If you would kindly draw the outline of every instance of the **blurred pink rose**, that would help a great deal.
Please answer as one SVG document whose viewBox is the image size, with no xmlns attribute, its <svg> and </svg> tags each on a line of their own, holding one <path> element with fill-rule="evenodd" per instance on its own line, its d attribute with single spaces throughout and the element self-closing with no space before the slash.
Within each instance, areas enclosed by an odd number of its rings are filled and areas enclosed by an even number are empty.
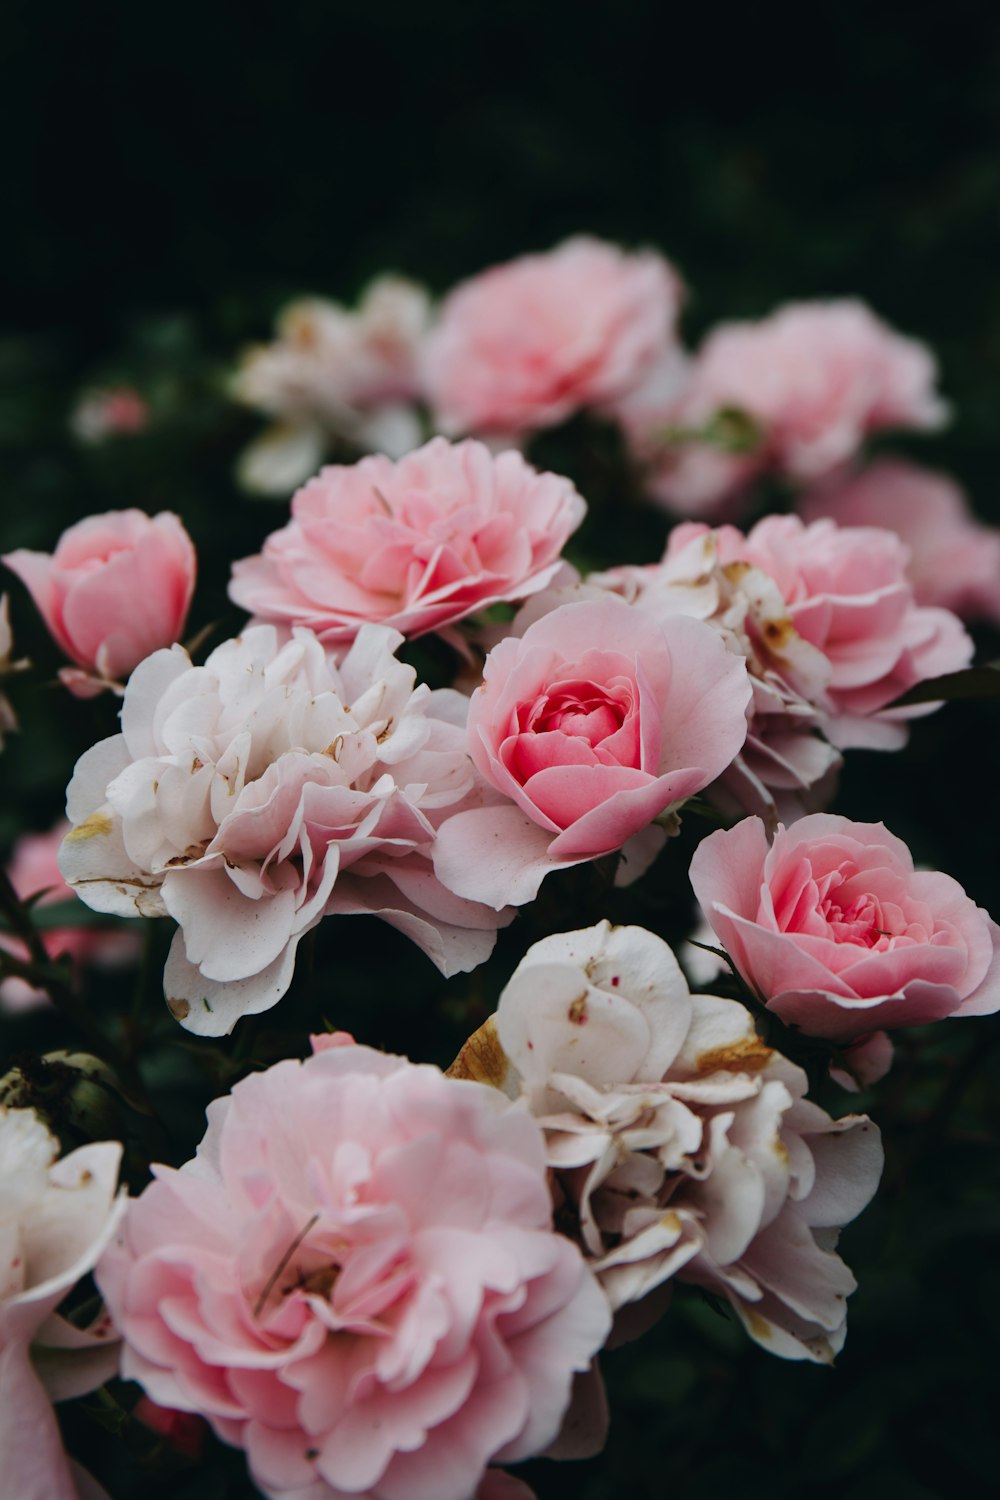
<svg viewBox="0 0 1000 1500">
<path fill-rule="evenodd" d="M 887 705 L 918 682 L 968 666 L 974 645 L 955 616 L 946 610 L 917 606 L 906 574 L 907 550 L 892 532 L 873 527 L 840 527 L 832 520 L 819 520 L 807 526 L 797 516 L 766 516 L 745 537 L 734 526 L 717 529 L 719 559 L 724 565 L 749 564 L 773 578 L 787 606 L 788 618 L 800 638 L 822 652 L 831 667 L 822 701 L 792 675 L 791 684 L 825 708 L 824 733 L 837 748 L 900 748 L 906 739 L 905 720 L 929 712 L 933 705 L 887 710 Z M 687 535 L 696 533 L 694 525 L 683 529 Z"/>
<path fill-rule="evenodd" d="M 364 621 L 386 623 L 411 636 L 439 629 L 499 601 L 519 600 L 546 586 L 557 571 L 562 547 L 585 515 L 586 505 L 569 480 L 532 469 L 516 451 L 495 456 L 480 442 L 453 444 L 440 437 L 395 463 L 382 456 L 369 456 L 353 466 L 329 466 L 294 495 L 290 525 L 268 537 L 262 554 L 234 564 L 230 597 L 261 620 L 310 626 L 324 642 L 350 641 Z"/>
<path fill-rule="evenodd" d="M 267 1495 L 364 1496 L 366 1500 L 470 1500 L 489 1463 L 515 1461 L 545 1449 L 559 1433 L 575 1371 L 585 1369 L 609 1332 L 609 1307 L 574 1245 L 554 1230 L 541 1131 L 529 1115 L 492 1089 L 356 1045 L 340 1045 L 249 1077 L 208 1107 L 209 1129 L 196 1158 L 177 1170 L 154 1166 L 155 1180 L 131 1206 L 122 1232 L 97 1269 L 99 1284 L 124 1334 L 123 1372 L 159 1404 L 203 1414 L 222 1440 L 245 1449 L 253 1480 Z"/>
<path fill-rule="evenodd" d="M 510 801 L 457 813 L 443 823 L 434 849 L 435 871 L 448 888 L 498 908 L 532 899 L 547 872 L 616 851 L 662 813 L 706 787 L 733 759 L 746 739 L 746 710 L 751 691 L 744 661 L 728 651 L 716 631 L 696 620 L 679 616 L 659 622 L 613 597 L 563 605 L 497 646 L 485 662 L 483 685 L 472 695 L 468 724 L 468 752 L 486 782 Z"/>
<path fill-rule="evenodd" d="M 914 870 L 909 849 L 880 824 L 856 823 L 842 817 L 819 813 L 779 831 L 770 847 L 761 820 L 752 818 L 705 838 L 691 861 L 690 879 L 704 912 L 739 973 L 782 1020 L 809 1034 L 847 1043 L 887 1027 L 918 1025 L 948 1016 L 990 1014 L 1000 1008 L 1000 930 L 949 875 Z"/>
<path fill-rule="evenodd" d="M 943 607 L 966 619 L 985 619 L 1000 626 L 1000 529 L 978 523 L 962 491 L 949 477 L 901 460 L 885 459 L 855 473 L 812 489 L 798 507 L 807 523 L 828 516 L 843 527 L 876 526 L 894 531 L 910 550 L 907 573 L 919 604 Z"/>
<path fill-rule="evenodd" d="M 723 323 L 711 332 L 690 367 L 688 384 L 662 412 L 658 425 L 685 429 L 693 436 L 669 447 L 653 470 L 652 492 L 678 513 L 705 513 L 762 470 L 779 471 L 797 482 L 818 479 L 854 456 L 868 435 L 887 428 L 930 429 L 942 425 L 948 411 L 935 390 L 936 364 L 925 345 L 896 333 L 859 300 L 845 299 L 827 302 L 789 304 L 761 321 Z M 655 427 L 644 407 L 644 417 L 656 452 Z M 707 428 L 714 436 L 709 444 L 692 435 Z M 642 451 L 644 436 L 629 426 Z"/>
<path fill-rule="evenodd" d="M 682 287 L 675 272 L 661 256 L 651 251 L 630 254 L 594 238 L 577 236 L 546 253 L 531 254 L 492 268 L 458 286 L 443 303 L 438 324 L 428 336 L 423 364 L 429 397 L 443 432 L 513 436 L 559 423 L 581 408 L 602 406 L 626 395 L 671 350 Z"/>
<path fill-rule="evenodd" d="M 482 1057 L 493 1062 L 493 1084 L 522 1099 L 545 1130 L 547 1154 L 566 1232 L 574 1231 L 613 1306 L 637 1322 L 662 1312 L 661 1292 L 672 1278 L 696 1282 L 727 1298 L 752 1337 L 779 1357 L 830 1362 L 844 1341 L 847 1296 L 856 1286 L 850 1271 L 832 1250 L 837 1230 L 857 1214 L 875 1192 L 883 1161 L 878 1131 L 864 1115 L 835 1120 L 805 1098 L 807 1080 L 804 1071 L 762 1042 L 745 1007 L 731 1000 L 690 993 L 676 960 L 664 941 L 639 927 L 613 927 L 606 921 L 583 931 L 549 936 L 531 947 L 502 993 Z"/>
<path fill-rule="evenodd" d="M 70 426 L 77 439 L 88 444 L 97 444 L 113 436 L 134 434 L 146 429 L 150 419 L 150 409 L 144 398 L 131 386 L 92 389 L 83 392 L 70 417 Z"/>
<path fill-rule="evenodd" d="M 119 1352 L 116 1332 L 103 1309 L 87 1327 L 78 1327 L 57 1310 L 68 1293 L 95 1265 L 125 1211 L 124 1193 L 115 1196 L 122 1148 L 118 1141 L 87 1144 L 60 1158 L 60 1144 L 33 1110 L 0 1107 L 0 1232 L 3 1238 L 0 1283 L 0 1453 L 3 1457 L 3 1489 L 12 1500 L 68 1500 L 105 1493 L 66 1457 L 51 1403 L 76 1398 L 94 1390 L 117 1373 Z"/>
<path fill-rule="evenodd" d="M 2 558 L 28 589 L 57 645 L 83 670 L 64 669 L 59 675 L 72 693 L 84 698 L 121 683 L 138 663 L 152 652 L 175 641 L 182 631 L 194 589 L 196 562 L 194 546 L 177 516 L 165 512 L 151 518 L 137 508 L 93 516 L 75 524 L 62 535 L 52 555 L 20 549 Z"/>
<path fill-rule="evenodd" d="M 70 830 L 69 821 L 63 819 L 47 833 L 23 835 L 16 844 L 7 871 L 16 894 L 24 900 L 45 892 L 34 904 L 36 911 L 60 903 L 77 903 L 77 895 L 66 883 L 58 866 L 58 853 L 64 837 Z M 54 960 L 68 955 L 76 971 L 83 963 L 95 961 L 107 965 L 128 962 L 139 954 L 140 942 L 138 934 L 81 925 L 47 929 L 41 934 L 47 953 Z M 17 1010 L 44 1001 L 46 994 L 19 977 L 9 977 L 0 982 L 0 1001 L 7 1010 Z M 19 958 L 29 957 L 23 944 L 9 933 L 0 933 L 0 947 Z"/>
</svg>

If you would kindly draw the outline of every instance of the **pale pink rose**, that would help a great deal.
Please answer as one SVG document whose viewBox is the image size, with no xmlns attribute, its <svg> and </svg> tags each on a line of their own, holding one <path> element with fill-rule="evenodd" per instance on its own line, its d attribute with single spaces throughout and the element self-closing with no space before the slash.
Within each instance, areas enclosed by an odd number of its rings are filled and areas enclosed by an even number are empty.
<svg viewBox="0 0 1000 1500">
<path fill-rule="evenodd" d="M 350 641 L 365 620 L 388 624 L 411 636 L 442 628 L 498 602 L 520 600 L 547 586 L 559 570 L 561 549 L 582 520 L 587 506 L 568 479 L 534 470 L 513 450 L 495 456 L 481 443 L 469 441 L 454 445 L 440 437 L 398 461 L 373 455 L 352 466 L 329 466 L 294 495 L 291 522 L 266 540 L 262 554 L 234 564 L 230 597 L 260 620 L 309 626 L 326 643 Z"/>
<path fill-rule="evenodd" d="M 460 285 L 445 300 L 424 349 L 424 371 L 430 402 L 443 432 L 514 436 L 557 424 L 582 408 L 601 407 L 625 397 L 671 350 L 682 287 L 675 272 L 661 256 L 650 250 L 632 254 L 594 238 L 579 235 L 544 253 L 531 254 L 492 268 Z"/>
<path fill-rule="evenodd" d="M 403 637 L 386 627 L 366 624 L 338 666 L 311 632 L 297 628 L 283 645 L 275 627 L 262 624 L 221 645 L 197 668 L 180 646 L 153 654 L 134 673 L 124 696 L 121 734 L 94 745 L 79 761 L 68 794 L 67 812 L 74 826 L 61 847 L 60 866 L 69 883 L 92 908 L 125 916 L 170 914 L 179 924 L 163 978 L 169 1007 L 188 1029 L 212 1036 L 227 1033 L 242 1014 L 264 1011 L 282 997 L 292 979 L 297 943 L 324 915 L 376 913 L 418 943 L 445 974 L 474 967 L 488 955 L 507 916 L 456 896 L 436 879 L 430 862 L 438 823 L 449 811 L 478 803 L 478 790 L 465 750 L 466 699 L 448 689 L 433 693 L 393 656 Z"/>
<path fill-rule="evenodd" d="M 196 1158 L 177 1171 L 156 1165 L 153 1182 L 131 1206 L 122 1232 L 99 1266 L 97 1279 L 125 1337 L 122 1368 L 156 1403 L 204 1415 L 222 1440 L 245 1449 L 253 1481 L 269 1497 L 310 1495 L 311 1500 L 470 1500 L 490 1462 L 516 1461 L 545 1449 L 559 1433 L 575 1371 L 585 1369 L 609 1332 L 609 1308 L 574 1244 L 553 1230 L 542 1134 L 533 1120 L 495 1091 L 358 1045 L 326 1048 L 303 1062 L 288 1060 L 247 1078 L 209 1106 L 209 1129 Z"/>
<path fill-rule="evenodd" d="M 798 516 L 766 516 L 746 536 L 730 525 L 716 530 L 719 561 L 726 567 L 751 565 L 775 581 L 796 635 L 826 658 L 830 672 L 822 693 L 791 670 L 789 683 L 823 711 L 823 733 L 837 748 L 900 748 L 906 741 L 905 720 L 930 712 L 933 705 L 894 709 L 887 706 L 918 682 L 968 666 L 974 646 L 958 619 L 947 610 L 917 606 L 906 572 L 908 552 L 894 533 L 876 527 L 841 527 L 826 518 L 807 525 Z M 691 536 L 701 529 L 694 523 L 680 530 Z"/>
<path fill-rule="evenodd" d="M 66 1456 L 50 1403 L 81 1396 L 97 1388 L 118 1371 L 119 1346 L 114 1328 L 104 1312 L 87 1328 L 79 1328 L 56 1312 L 66 1295 L 96 1264 L 124 1212 L 124 1195 L 115 1197 L 122 1147 L 116 1142 L 89 1144 L 59 1159 L 60 1145 L 34 1111 L 0 1107 L 0 1377 L 0 1449 L 5 1493 L 20 1500 L 75 1500 L 84 1495 L 104 1495 Z"/>
<path fill-rule="evenodd" d="M 961 489 L 947 476 L 901 460 L 884 459 L 864 469 L 813 488 L 798 506 L 806 522 L 829 516 L 842 527 L 875 526 L 894 531 L 909 548 L 907 573 L 919 604 L 946 608 L 965 619 L 984 619 L 1000 626 L 1000 529 L 978 523 Z"/>
<path fill-rule="evenodd" d="M 927 430 L 941 425 L 948 412 L 935 390 L 936 364 L 928 348 L 896 333 L 858 300 L 789 304 L 761 321 L 724 323 L 711 332 L 691 365 L 688 385 L 662 413 L 659 426 L 684 433 L 653 471 L 652 492 L 678 513 L 706 513 L 762 471 L 777 471 L 800 483 L 823 477 L 856 454 L 868 435 L 887 428 Z"/>
<path fill-rule="evenodd" d="M 478 1075 L 526 1103 L 543 1127 L 563 1226 L 571 1226 L 615 1309 L 661 1294 L 629 1315 L 634 1319 L 662 1310 L 662 1290 L 673 1277 L 701 1284 L 727 1298 L 753 1339 L 782 1357 L 829 1362 L 844 1342 L 846 1298 L 856 1283 L 832 1248 L 829 1234 L 853 1218 L 875 1193 L 883 1161 L 878 1131 L 864 1115 L 834 1120 L 805 1098 L 805 1073 L 759 1040 L 748 1010 L 734 1001 L 690 993 L 671 949 L 649 931 L 602 922 L 592 929 L 549 937 L 531 947 L 502 994 L 479 1057 L 489 1065 Z M 468 1065 L 475 1037 L 462 1054 Z"/>
<path fill-rule="evenodd" d="M 54 828 L 44 834 L 25 834 L 15 845 L 7 873 L 16 894 L 24 900 L 41 895 L 32 905 L 35 910 L 66 902 L 76 903 L 76 894 L 66 883 L 59 868 L 58 855 L 63 838 L 70 830 L 70 824 L 62 819 Z M 136 934 L 85 926 L 47 929 L 40 934 L 50 960 L 69 957 L 75 973 L 88 962 L 110 965 L 125 963 L 138 956 L 140 942 Z M 9 977 L 0 982 L 0 1005 L 9 1010 L 21 1009 L 45 1000 L 46 992 L 17 977 Z M 0 948 L 24 960 L 29 956 L 21 941 L 8 933 L 0 933 Z"/>
<path fill-rule="evenodd" d="M 150 408 L 144 398 L 131 386 L 93 389 L 83 392 L 73 410 L 70 419 L 71 430 L 80 441 L 92 445 L 100 443 L 110 437 L 136 434 L 149 426 Z"/>
<path fill-rule="evenodd" d="M 59 676 L 76 696 L 89 697 L 109 686 L 117 687 L 146 655 L 177 640 L 183 628 L 195 585 L 196 557 L 190 538 L 176 515 L 164 512 L 152 518 L 134 509 L 95 515 L 73 525 L 61 536 L 52 555 L 20 549 L 1 558 L 27 587 L 54 640 L 82 671 L 64 669 Z"/>
<path fill-rule="evenodd" d="M 699 621 L 678 616 L 659 623 L 614 597 L 563 605 L 493 649 L 485 663 L 483 684 L 471 698 L 468 721 L 468 752 L 484 780 L 508 801 L 455 814 L 442 824 L 434 850 L 435 871 L 449 889 L 498 908 L 531 900 L 547 872 L 617 851 L 663 814 L 708 785 L 730 763 L 745 741 L 750 685 L 743 660 L 728 651 L 717 633 Z"/>
<path fill-rule="evenodd" d="M 288 305 L 279 316 L 275 342 L 248 349 L 231 384 L 236 400 L 278 419 L 242 455 L 237 473 L 247 489 L 266 494 L 287 494 L 317 469 L 329 448 L 339 442 L 398 456 L 420 443 L 422 425 L 414 404 L 421 396 L 418 356 L 430 317 L 430 299 L 425 289 L 398 276 L 377 277 L 364 292 L 355 311 L 321 298 L 303 298 Z"/>
<path fill-rule="evenodd" d="M 909 849 L 880 824 L 856 823 L 842 817 L 818 813 L 778 832 L 770 846 L 761 820 L 752 818 L 705 838 L 692 859 L 690 874 L 695 893 L 721 944 L 742 977 L 783 1021 L 811 1035 L 849 1043 L 884 1028 L 918 1025 L 944 1017 L 989 1014 L 1000 1008 L 1000 930 L 950 876 L 914 869 Z"/>
</svg>

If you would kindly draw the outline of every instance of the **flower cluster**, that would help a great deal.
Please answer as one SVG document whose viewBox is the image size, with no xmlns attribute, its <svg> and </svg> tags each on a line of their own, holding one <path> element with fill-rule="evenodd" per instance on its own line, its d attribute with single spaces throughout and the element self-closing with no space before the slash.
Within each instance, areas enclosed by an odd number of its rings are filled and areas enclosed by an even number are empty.
<svg viewBox="0 0 1000 1500">
<path fill-rule="evenodd" d="M 880 1126 L 844 1109 L 846 1089 L 878 1115 L 899 1029 L 1000 1013 L 1000 927 L 949 874 L 923 868 L 885 826 L 832 813 L 841 770 L 856 750 L 902 751 L 914 721 L 955 693 L 992 691 L 961 620 L 1000 621 L 1000 535 L 979 524 L 947 477 L 862 451 L 874 433 L 935 428 L 945 416 L 931 355 L 855 301 L 790 305 L 760 322 L 719 325 L 692 356 L 677 331 L 683 286 L 665 257 L 581 236 L 474 276 L 440 299 L 394 276 L 374 281 L 355 310 L 314 298 L 285 309 L 274 342 L 244 355 L 230 394 L 274 422 L 238 462 L 246 487 L 292 499 L 270 536 L 246 524 L 230 576 L 231 624 L 205 608 L 199 633 L 180 645 L 195 586 L 195 548 L 177 515 L 128 509 L 77 521 L 47 553 L 19 548 L 5 556 L 66 659 L 60 680 L 107 729 L 76 761 L 62 825 L 18 840 L 0 872 L 0 995 L 9 1025 L 46 1033 L 37 1054 L 17 1046 L 0 1082 L 0 1441 L 17 1495 L 90 1500 L 100 1489 L 63 1451 L 52 1405 L 112 1382 L 100 1399 L 107 1426 L 193 1467 L 219 1442 L 241 1451 L 256 1490 L 279 1500 L 534 1500 L 505 1464 L 597 1455 L 608 1430 L 600 1352 L 644 1333 L 693 1288 L 775 1356 L 830 1365 L 843 1345 L 854 1278 L 837 1239 L 876 1194 L 883 1163 Z M 146 405 L 88 418 L 86 441 L 158 422 Z M 208 1133 L 172 1136 L 186 1099 L 208 1099 Z M 5 597 L 0 602 L 0 676 L 16 670 Z M 0 737 L 35 713 L 0 696 Z M 692 993 L 678 959 L 696 907 Z M 410 940 L 383 954 L 367 914 Z M 531 461 L 565 450 L 572 479 Z M 659 539 L 640 557 L 626 543 L 642 529 Z M 796 494 L 766 513 L 775 480 Z M 958 1068 L 941 1095 L 947 1109 L 966 1075 Z M 907 1068 L 925 1043 L 910 1031 Z"/>
</svg>

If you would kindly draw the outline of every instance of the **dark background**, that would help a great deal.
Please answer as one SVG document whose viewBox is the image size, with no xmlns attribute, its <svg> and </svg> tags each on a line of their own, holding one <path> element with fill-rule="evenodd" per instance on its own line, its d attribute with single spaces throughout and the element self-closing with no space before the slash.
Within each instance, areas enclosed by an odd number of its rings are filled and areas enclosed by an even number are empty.
<svg viewBox="0 0 1000 1500">
<path fill-rule="evenodd" d="M 853 1 L 792 11 L 667 7 L 644 0 L 583 4 L 513 0 L 492 9 L 450 3 L 354 5 L 293 0 L 259 9 L 221 0 L 159 8 L 8 1 L 4 13 L 2 284 L 7 288 L 0 354 L 1 544 L 49 549 L 71 519 L 132 504 L 179 511 L 198 543 L 203 580 L 191 625 L 222 617 L 229 561 L 254 550 L 284 512 L 240 498 L 231 479 L 234 456 L 258 424 L 225 403 L 223 376 L 241 342 L 264 336 L 287 297 L 311 290 L 349 300 L 373 273 L 396 268 L 442 290 L 483 266 L 583 230 L 627 243 L 657 244 L 678 264 L 691 288 L 684 329 L 692 339 L 718 318 L 760 314 L 788 299 L 853 293 L 937 351 L 956 418 L 951 430 L 911 451 L 957 474 L 982 515 L 1000 523 L 1000 25 L 979 2 L 894 10 Z M 585 1466 L 531 1466 L 540 1500 L 740 1496 L 910 1500 L 991 1493 L 997 1473 L 991 1379 L 1000 1327 L 996 1281 L 1000 1201 L 994 1130 L 999 1082 L 996 1018 L 939 1027 L 907 1054 L 869 1104 L 887 1132 L 890 1164 L 878 1203 L 845 1235 L 845 1255 L 859 1276 L 847 1348 L 834 1373 L 773 1361 L 706 1304 L 684 1297 L 646 1341 L 606 1358 L 614 1424 L 607 1453 Z M 918 727 L 904 755 L 851 757 L 837 811 L 888 822 L 926 861 L 955 875 L 980 903 L 1000 913 L 995 776 L 996 705 L 957 705 Z M 4 752 L 0 840 L 53 821 L 75 755 L 114 726 L 110 705 L 81 709 L 45 687 L 18 700 L 26 731 Z M 66 1418 L 72 1440 L 121 1499 L 235 1500 L 247 1493 L 238 1464 L 220 1452 L 195 1471 L 153 1449 L 129 1426 L 120 1443 L 79 1409 Z M 363 922 L 342 939 L 341 969 L 363 981 L 372 930 L 408 985 L 397 1010 L 357 1008 L 358 1037 L 445 1060 L 455 1035 L 423 1024 L 441 986 L 408 946 Z M 151 398 L 157 418 L 149 434 L 88 452 L 70 440 L 66 418 L 82 382 L 131 379 Z M 17 636 L 44 669 L 57 661 L 14 584 Z M 200 1100 L 184 1116 L 193 1143 L 200 1133 Z M 1000 655 L 997 639 L 982 635 L 981 658 Z"/>
</svg>

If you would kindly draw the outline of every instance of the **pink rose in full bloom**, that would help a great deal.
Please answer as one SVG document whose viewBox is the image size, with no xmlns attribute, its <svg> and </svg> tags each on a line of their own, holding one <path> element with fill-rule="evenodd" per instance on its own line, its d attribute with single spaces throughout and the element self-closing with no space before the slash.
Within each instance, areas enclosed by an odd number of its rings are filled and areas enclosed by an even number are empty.
<svg viewBox="0 0 1000 1500">
<path fill-rule="evenodd" d="M 892 331 L 861 301 L 846 299 L 827 302 L 789 304 L 759 322 L 725 322 L 712 331 L 692 363 L 686 387 L 662 412 L 658 427 L 673 427 L 691 434 L 665 450 L 652 468 L 651 491 L 678 513 L 706 513 L 762 471 L 777 471 L 797 482 L 817 480 L 854 456 L 869 434 L 886 429 L 931 429 L 941 425 L 948 412 L 935 390 L 936 364 L 925 345 Z M 658 447 L 655 428 L 646 412 L 646 434 L 629 427 L 640 449 Z M 727 442 L 726 420 L 734 433 L 746 441 Z M 696 439 L 701 428 L 711 442 Z M 749 422 L 746 435 L 738 424 Z"/>
<path fill-rule="evenodd" d="M 507 801 L 453 814 L 441 826 L 434 852 L 435 872 L 450 890 L 498 908 L 531 900 L 547 872 L 619 850 L 663 813 L 706 787 L 733 759 L 746 739 L 746 710 L 751 690 L 744 660 L 729 652 L 716 632 L 699 621 L 679 616 L 659 622 L 613 597 L 562 605 L 494 648 L 486 661 L 482 686 L 472 695 L 468 723 L 468 752 L 485 781 Z M 641 874 L 643 855 L 629 850 L 638 866 L 627 873 Z"/>
<path fill-rule="evenodd" d="M 663 1309 L 663 1291 L 674 1278 L 698 1283 L 727 1298 L 752 1338 L 780 1357 L 830 1362 L 844 1341 L 847 1298 L 855 1279 L 833 1250 L 830 1238 L 870 1200 L 880 1177 L 882 1155 L 878 1131 L 864 1115 L 833 1119 L 806 1098 L 805 1072 L 762 1042 L 745 1007 L 731 1000 L 690 993 L 674 955 L 661 939 L 642 929 L 600 923 L 591 929 L 547 937 L 531 947 L 502 993 L 496 1014 L 465 1046 L 454 1071 L 485 1080 L 526 1104 L 543 1128 L 562 1225 L 576 1236 L 613 1306 L 635 1323 L 648 1322 Z"/>
<path fill-rule="evenodd" d="M 900 748 L 907 738 L 904 720 L 930 712 L 930 704 L 892 710 L 886 706 L 918 682 L 968 666 L 974 646 L 955 615 L 944 609 L 917 606 L 907 575 L 908 552 L 894 533 L 874 527 L 838 527 L 834 521 L 821 519 L 806 526 L 799 517 L 771 515 L 759 522 L 745 537 L 734 526 L 716 529 L 718 556 L 724 567 L 754 566 L 774 580 L 787 607 L 787 617 L 799 637 L 824 655 L 830 666 L 823 696 L 817 696 L 813 683 L 802 683 L 791 668 L 789 683 L 824 710 L 823 732 L 837 748 Z M 699 523 L 691 523 L 672 534 L 669 552 L 705 530 Z"/>
<path fill-rule="evenodd" d="M 346 1044 L 250 1076 L 208 1107 L 209 1129 L 196 1157 L 178 1171 L 156 1165 L 153 1183 L 130 1206 L 123 1230 L 97 1270 L 98 1281 L 124 1336 L 123 1369 L 158 1404 L 203 1414 L 223 1441 L 245 1449 L 254 1483 L 270 1497 L 309 1495 L 315 1500 L 471 1500 L 489 1463 L 517 1461 L 545 1450 L 560 1431 L 575 1372 L 585 1369 L 609 1332 L 609 1308 L 575 1245 L 553 1230 L 542 1133 L 534 1121 L 495 1090 L 356 1045 Z"/>
<path fill-rule="evenodd" d="M 451 434 L 472 433 L 510 437 L 558 424 L 580 409 L 605 406 L 629 393 L 671 350 L 682 284 L 664 258 L 650 250 L 629 255 L 614 245 L 580 235 L 545 253 L 527 255 L 490 269 L 458 286 L 445 300 L 424 351 L 424 371 L 429 397 L 442 430 Z"/>
<path fill-rule="evenodd" d="M 568 479 L 535 470 L 515 451 L 494 455 L 481 443 L 470 441 L 454 445 L 440 437 L 395 463 L 383 456 L 369 456 L 353 466 L 329 466 L 294 495 L 291 522 L 266 540 L 262 554 L 234 564 L 230 597 L 260 620 L 309 626 L 325 643 L 350 641 L 366 620 L 387 624 L 410 636 L 442 628 L 499 601 L 517 601 L 547 586 L 557 571 L 563 546 L 582 520 L 587 506 Z"/>
<path fill-rule="evenodd" d="M 7 873 L 15 892 L 23 900 L 45 893 L 34 904 L 35 910 L 61 903 L 76 902 L 76 894 L 66 883 L 59 868 L 58 853 L 64 837 L 70 830 L 70 823 L 63 819 L 47 833 L 23 835 L 15 845 Z M 80 925 L 45 930 L 41 937 L 51 960 L 69 956 L 75 970 L 85 963 L 94 961 L 108 965 L 127 962 L 138 955 L 140 942 L 137 934 Z M 21 978 L 12 976 L 0 981 L 0 1001 L 7 1010 L 20 1009 L 45 1000 L 45 991 L 37 989 Z M 23 944 L 10 933 L 0 933 L 0 947 L 20 958 L 28 958 Z"/>
<path fill-rule="evenodd" d="M 188 1029 L 213 1036 L 230 1032 L 241 1015 L 267 1009 L 284 995 L 292 979 L 297 944 L 325 915 L 377 914 L 417 942 L 445 974 L 474 967 L 488 956 L 507 915 L 457 897 L 436 879 L 430 862 L 437 826 L 448 813 L 482 800 L 464 747 L 468 701 L 452 690 L 433 692 L 393 655 L 403 637 L 384 626 L 366 625 L 337 665 L 310 631 L 296 628 L 284 643 L 274 626 L 260 624 L 218 647 L 197 667 L 180 646 L 153 654 L 136 670 L 125 693 L 121 734 L 100 742 L 80 757 L 68 792 L 67 809 L 73 828 L 63 843 L 59 864 L 67 880 L 92 908 L 123 916 L 171 916 L 179 923 L 163 978 L 169 1007 Z"/>
<path fill-rule="evenodd" d="M 75 696 L 90 697 L 109 686 L 118 688 L 136 665 L 154 651 L 176 641 L 183 628 L 194 589 L 196 562 L 194 546 L 177 516 L 165 512 L 151 518 L 138 509 L 95 515 L 73 525 L 60 537 L 53 555 L 20 549 L 1 558 L 27 587 L 54 640 L 81 670 L 63 669 L 61 679 Z"/>
<path fill-rule="evenodd" d="M 1000 626 L 1000 530 L 977 521 L 961 489 L 949 477 L 902 460 L 883 459 L 860 471 L 815 487 L 801 501 L 799 509 L 807 523 L 828 516 L 842 527 L 874 526 L 893 530 L 909 548 L 908 576 L 919 604 L 943 607 L 966 619 L 984 619 Z"/>
<path fill-rule="evenodd" d="M 705 838 L 691 861 L 690 879 L 706 916 L 739 973 L 783 1021 L 813 1035 L 847 1043 L 881 1029 L 922 1024 L 944 1017 L 991 1014 L 1000 1008 L 1000 930 L 949 875 L 915 870 L 909 849 L 881 825 L 860 823 L 820 813 L 779 831 L 770 847 L 761 820 L 752 818 Z"/>
<path fill-rule="evenodd" d="M 117 1142 L 90 1143 L 60 1158 L 60 1144 L 33 1110 L 0 1107 L 0 1453 L 3 1457 L 3 1490 L 14 1500 L 69 1500 L 105 1494 L 65 1455 L 51 1403 L 81 1396 L 97 1388 L 118 1371 L 119 1347 L 115 1331 L 104 1311 L 86 1328 L 79 1327 L 56 1311 L 65 1297 L 96 1264 L 125 1210 L 124 1195 L 115 1196 L 122 1146 Z"/>
</svg>

